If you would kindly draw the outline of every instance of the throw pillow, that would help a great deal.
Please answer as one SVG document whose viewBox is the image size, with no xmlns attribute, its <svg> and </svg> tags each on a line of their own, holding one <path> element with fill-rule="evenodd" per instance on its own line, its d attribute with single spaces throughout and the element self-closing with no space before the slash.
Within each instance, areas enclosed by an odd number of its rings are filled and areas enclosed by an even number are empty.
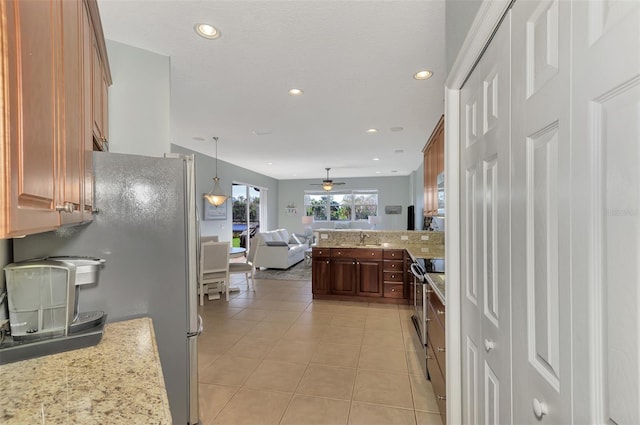
<svg viewBox="0 0 640 425">
<path fill-rule="evenodd" d="M 291 244 L 305 244 L 306 242 L 306 238 L 304 235 L 296 234 L 295 233 L 291 235 L 289 242 Z"/>
</svg>

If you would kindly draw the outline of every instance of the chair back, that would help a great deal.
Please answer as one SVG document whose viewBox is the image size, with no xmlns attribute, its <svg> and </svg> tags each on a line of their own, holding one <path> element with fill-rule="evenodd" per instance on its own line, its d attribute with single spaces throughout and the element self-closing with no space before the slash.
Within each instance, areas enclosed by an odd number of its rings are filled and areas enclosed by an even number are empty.
<svg viewBox="0 0 640 425">
<path fill-rule="evenodd" d="M 218 236 L 219 235 L 212 235 L 208 236 L 201 236 L 200 240 L 201 242 L 202 243 L 212 241 L 217 242 L 219 241 Z"/>
<path fill-rule="evenodd" d="M 212 273 L 228 273 L 229 255 L 229 242 L 220 242 L 208 241 L 201 244 L 200 269 L 201 276 L 205 276 Z"/>
</svg>

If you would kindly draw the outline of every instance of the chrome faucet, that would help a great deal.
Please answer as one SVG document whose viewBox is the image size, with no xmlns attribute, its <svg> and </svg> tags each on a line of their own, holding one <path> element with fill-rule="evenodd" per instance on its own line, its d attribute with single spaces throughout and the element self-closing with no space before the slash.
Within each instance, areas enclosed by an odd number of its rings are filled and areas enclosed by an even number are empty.
<svg viewBox="0 0 640 425">
<path fill-rule="evenodd" d="M 369 234 L 365 234 L 362 230 L 360 233 L 359 239 L 360 237 L 360 245 L 364 245 L 365 239 L 370 237 L 370 235 Z"/>
</svg>

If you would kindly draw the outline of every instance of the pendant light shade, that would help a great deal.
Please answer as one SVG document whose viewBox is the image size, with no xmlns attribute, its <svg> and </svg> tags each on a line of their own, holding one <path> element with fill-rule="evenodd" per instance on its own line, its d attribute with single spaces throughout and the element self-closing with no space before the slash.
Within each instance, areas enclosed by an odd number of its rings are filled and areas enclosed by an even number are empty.
<svg viewBox="0 0 640 425">
<path fill-rule="evenodd" d="M 214 184 L 213 188 L 208 193 L 204 195 L 204 198 L 211 204 L 218 207 L 225 203 L 228 197 L 221 188 L 219 183 L 220 179 L 217 175 L 217 160 L 218 162 L 217 147 L 218 137 L 213 137 L 216 143 L 215 156 L 216 161 L 215 164 L 215 177 L 213 178 Z"/>
</svg>

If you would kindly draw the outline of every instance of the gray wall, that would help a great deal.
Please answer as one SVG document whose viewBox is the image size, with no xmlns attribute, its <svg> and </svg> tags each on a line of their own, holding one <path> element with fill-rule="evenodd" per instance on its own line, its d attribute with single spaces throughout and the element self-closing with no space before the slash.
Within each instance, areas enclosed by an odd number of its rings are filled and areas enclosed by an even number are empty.
<svg viewBox="0 0 640 425">
<path fill-rule="evenodd" d="M 446 0 L 445 11 L 445 34 L 447 75 L 450 71 L 482 2 L 482 0 Z"/>
<path fill-rule="evenodd" d="M 379 214 L 382 218 L 382 223 L 375 228 L 382 230 L 399 230 L 406 229 L 407 223 L 407 206 L 411 204 L 412 193 L 410 176 L 392 177 L 350 178 L 345 180 L 346 184 L 339 189 L 378 189 Z M 283 180 L 279 182 L 279 197 L 277 201 L 278 215 L 278 226 L 286 229 L 290 232 L 304 232 L 304 226 L 300 220 L 305 213 L 303 199 L 305 190 L 319 190 L 317 186 L 310 186 L 311 183 L 318 183 L 318 179 L 306 179 L 304 180 Z M 402 205 L 402 214 L 396 215 L 389 215 L 384 213 L 384 205 Z M 286 213 L 285 209 L 288 204 L 295 204 L 298 213 L 290 215 Z"/>
<path fill-rule="evenodd" d="M 196 195 L 200 221 L 201 234 L 206 236 L 211 235 L 218 235 L 221 241 L 230 241 L 232 237 L 232 215 L 231 211 L 232 203 L 228 201 L 223 205 L 227 208 L 227 220 L 203 220 L 203 195 L 213 188 L 213 178 L 215 174 L 215 158 L 201 154 L 186 148 L 172 144 L 170 152 L 187 155 L 195 155 L 196 173 Z M 278 227 L 278 180 L 226 162 L 218 160 L 218 175 L 222 189 L 228 195 L 232 195 L 232 182 L 238 182 L 266 189 L 268 193 L 268 218 L 267 229 L 274 229 Z"/>
<path fill-rule="evenodd" d="M 3 267 L 11 262 L 12 262 L 12 242 L 11 238 L 6 240 L 0 240 L 0 294 L 4 292 L 5 288 L 5 276 L 2 270 Z M 8 319 L 7 307 L 6 302 L 0 305 L 0 321 Z"/>
<path fill-rule="evenodd" d="M 106 43 L 113 83 L 109 88 L 109 151 L 117 153 L 125 153 L 152 156 L 159 156 L 170 151 L 170 57 L 112 41 L 108 39 Z"/>
</svg>

